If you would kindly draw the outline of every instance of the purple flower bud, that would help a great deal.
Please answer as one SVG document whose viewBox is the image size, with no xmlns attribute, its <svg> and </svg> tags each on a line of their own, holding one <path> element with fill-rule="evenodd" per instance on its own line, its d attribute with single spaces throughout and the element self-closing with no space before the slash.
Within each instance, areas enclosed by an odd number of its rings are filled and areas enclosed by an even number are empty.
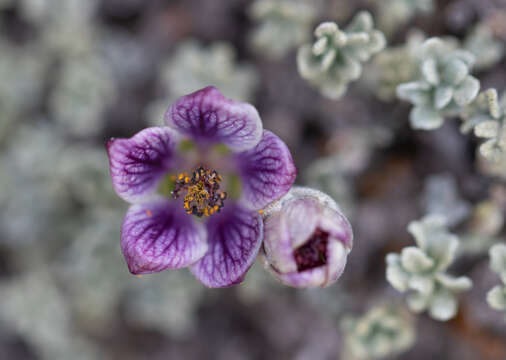
<svg viewBox="0 0 506 360">
<path fill-rule="evenodd" d="M 327 195 L 319 191 L 308 188 L 293 187 L 287 195 L 267 207 L 263 212 L 264 224 L 264 231 L 263 256 L 266 266 L 274 276 L 286 285 L 300 288 L 309 287 L 325 287 L 334 283 L 343 272 L 348 254 L 352 249 L 353 235 L 351 225 L 342 213 L 336 203 Z"/>
</svg>

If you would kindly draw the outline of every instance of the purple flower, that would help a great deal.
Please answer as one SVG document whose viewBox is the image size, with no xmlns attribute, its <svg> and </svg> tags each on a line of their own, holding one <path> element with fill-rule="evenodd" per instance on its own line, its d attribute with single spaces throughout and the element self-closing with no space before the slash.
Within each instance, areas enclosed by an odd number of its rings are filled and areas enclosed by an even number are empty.
<svg viewBox="0 0 506 360">
<path fill-rule="evenodd" d="M 165 120 L 168 127 L 154 127 L 145 129 L 128 139 L 111 139 L 107 146 L 110 162 L 110 171 L 114 188 L 118 195 L 131 204 L 123 223 L 121 235 L 121 247 L 131 273 L 144 274 L 186 267 L 205 285 L 211 287 L 224 287 L 239 283 L 257 256 L 263 237 L 263 225 L 259 210 L 285 194 L 294 182 L 296 171 L 289 149 L 275 134 L 263 129 L 259 115 L 254 106 L 225 98 L 215 87 L 207 87 L 194 93 L 181 97 L 166 111 Z"/>
<path fill-rule="evenodd" d="M 345 268 L 347 256 L 352 247 L 353 237 L 351 225 L 340 211 L 336 203 L 328 196 L 316 190 L 298 187 L 293 187 L 285 197 L 267 207 L 264 212 L 264 236 L 263 255 L 265 263 L 272 274 L 284 284 L 295 287 L 326 287 L 337 281 Z"/>
</svg>

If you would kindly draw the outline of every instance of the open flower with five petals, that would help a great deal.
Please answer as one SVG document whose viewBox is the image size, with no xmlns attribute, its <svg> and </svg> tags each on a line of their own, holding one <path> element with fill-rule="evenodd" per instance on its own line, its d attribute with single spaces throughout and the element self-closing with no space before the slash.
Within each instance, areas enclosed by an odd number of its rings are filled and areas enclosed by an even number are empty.
<svg viewBox="0 0 506 360">
<path fill-rule="evenodd" d="M 239 283 L 256 258 L 263 239 L 263 225 L 259 210 L 286 193 L 295 181 L 296 170 L 290 153 L 284 142 L 271 132 L 264 130 L 257 110 L 252 105 L 225 98 L 215 87 L 208 87 L 182 97 L 169 107 L 165 116 L 166 127 L 153 127 L 145 129 L 128 139 L 111 139 L 107 145 L 112 182 L 116 193 L 131 204 L 123 223 L 121 235 L 121 247 L 130 271 L 134 274 L 144 274 L 186 267 L 205 285 L 211 287 L 224 287 Z"/>
</svg>

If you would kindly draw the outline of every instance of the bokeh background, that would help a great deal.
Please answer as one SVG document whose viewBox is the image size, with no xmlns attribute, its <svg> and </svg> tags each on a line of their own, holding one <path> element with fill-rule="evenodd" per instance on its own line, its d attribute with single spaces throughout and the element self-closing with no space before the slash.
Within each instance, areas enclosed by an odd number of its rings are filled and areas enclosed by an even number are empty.
<svg viewBox="0 0 506 360">
<path fill-rule="evenodd" d="M 428 132 L 411 130 L 408 120 L 410 106 L 395 99 L 380 81 L 385 67 L 374 59 L 341 100 L 327 100 L 300 78 L 296 64 L 296 46 L 311 40 L 314 26 L 327 19 L 344 25 L 358 10 L 369 9 L 391 46 L 403 44 L 415 27 L 428 36 L 450 35 L 464 40 L 475 25 L 486 26 L 500 43 L 506 42 L 506 0 L 463 0 L 417 1 L 395 0 L 307 0 L 300 11 L 288 12 L 287 19 L 257 15 L 250 0 L 0 0 L 0 359 L 217 359 L 224 360 L 275 359 L 355 359 L 345 348 L 343 318 L 358 317 L 383 304 L 392 304 L 400 315 L 399 333 L 413 337 L 403 353 L 395 355 L 395 345 L 386 343 L 387 359 L 506 359 L 506 324 L 502 314 L 488 307 L 485 292 L 500 281 L 489 269 L 487 251 L 492 242 L 505 241 L 505 169 L 489 169 L 476 154 L 477 140 L 460 134 L 457 121 L 449 121 L 439 130 Z M 253 103 L 258 108 L 266 128 L 278 134 L 290 148 L 300 173 L 296 183 L 321 189 L 335 198 L 354 226 L 355 245 L 345 272 L 337 284 L 325 289 L 295 290 L 280 285 L 256 263 L 242 284 L 228 289 L 206 289 L 185 270 L 138 277 L 129 274 L 119 248 L 119 230 L 127 205 L 114 194 L 109 178 L 105 142 L 111 137 L 129 137 L 146 126 L 162 124 L 162 113 L 177 96 L 213 84 L 229 97 Z M 454 230 L 463 240 L 462 252 L 450 271 L 472 277 L 475 287 L 460 298 L 458 317 L 448 322 L 437 322 L 426 315 L 412 316 L 405 308 L 402 297 L 385 280 L 385 254 L 413 244 L 406 225 L 434 209 L 456 215 Z M 483 88 L 505 89 L 506 62 L 499 57 L 477 73 Z"/>
</svg>

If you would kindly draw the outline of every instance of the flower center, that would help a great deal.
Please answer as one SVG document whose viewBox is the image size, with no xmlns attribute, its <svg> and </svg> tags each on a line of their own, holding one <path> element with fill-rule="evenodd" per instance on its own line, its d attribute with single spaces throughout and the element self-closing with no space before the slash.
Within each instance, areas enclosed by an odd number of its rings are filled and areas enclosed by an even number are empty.
<svg viewBox="0 0 506 360">
<path fill-rule="evenodd" d="M 319 229 L 317 229 L 306 243 L 293 251 L 293 255 L 299 272 L 321 266 L 327 264 L 327 247 L 329 234 Z"/>
<path fill-rule="evenodd" d="M 212 215 L 219 212 L 224 205 L 227 194 L 220 190 L 220 184 L 222 180 L 222 176 L 215 170 L 210 170 L 203 167 L 198 167 L 190 176 L 186 173 L 181 173 L 177 175 L 172 196 L 176 199 L 184 195 L 184 208 L 188 214 L 192 214 L 199 217 Z"/>
</svg>

